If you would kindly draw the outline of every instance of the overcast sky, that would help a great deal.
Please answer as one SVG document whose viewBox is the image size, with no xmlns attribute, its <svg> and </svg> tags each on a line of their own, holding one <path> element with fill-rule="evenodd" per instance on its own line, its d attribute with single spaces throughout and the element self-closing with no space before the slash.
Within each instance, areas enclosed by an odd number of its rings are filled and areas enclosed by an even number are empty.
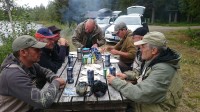
<svg viewBox="0 0 200 112">
<path fill-rule="evenodd" d="M 32 8 L 36 6 L 40 6 L 40 4 L 42 4 L 46 7 L 49 1 L 54 1 L 52 0 L 15 0 L 16 3 L 21 6 L 27 5 Z"/>
</svg>

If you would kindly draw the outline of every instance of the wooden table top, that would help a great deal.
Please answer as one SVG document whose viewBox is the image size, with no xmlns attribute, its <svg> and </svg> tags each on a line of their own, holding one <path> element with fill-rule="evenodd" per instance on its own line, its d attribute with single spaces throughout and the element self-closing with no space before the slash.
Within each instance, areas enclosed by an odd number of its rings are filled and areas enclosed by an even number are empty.
<svg viewBox="0 0 200 112">
<path fill-rule="evenodd" d="M 98 110 L 124 110 L 126 107 L 127 103 L 131 102 L 124 97 L 123 97 L 121 93 L 117 91 L 111 86 L 108 83 L 108 89 L 105 95 L 101 97 L 95 97 L 93 93 L 90 97 L 84 96 L 70 96 L 65 94 L 64 89 L 59 92 L 61 93 L 58 94 L 54 104 L 52 106 L 48 111 L 60 110 L 61 112 L 62 110 L 69 111 L 84 111 L 91 110 L 89 111 Z M 65 87 L 66 88 L 75 90 L 76 86 L 79 82 L 79 78 L 80 78 L 88 75 L 82 74 L 81 70 L 82 71 L 88 66 L 92 68 L 94 66 L 92 65 L 86 64 L 88 65 L 83 65 L 81 60 L 79 60 L 75 57 L 73 57 L 73 73 L 74 83 L 70 84 L 67 83 Z M 58 70 L 57 75 L 67 80 L 67 69 L 66 69 L 68 66 L 67 61 L 68 63 L 67 57 L 61 68 Z M 103 61 L 99 61 L 98 65 L 99 65 L 102 67 L 97 69 L 100 70 L 97 72 L 101 72 L 103 74 L 103 69 L 106 68 L 107 68 L 107 71 L 109 71 L 109 67 L 105 67 Z M 105 79 L 103 75 L 97 74 L 96 76 L 103 82 L 105 82 L 107 85 L 107 80 Z M 111 66 L 113 66 L 116 68 L 116 72 L 120 72 L 120 70 L 117 64 L 118 63 L 112 63 Z"/>
</svg>

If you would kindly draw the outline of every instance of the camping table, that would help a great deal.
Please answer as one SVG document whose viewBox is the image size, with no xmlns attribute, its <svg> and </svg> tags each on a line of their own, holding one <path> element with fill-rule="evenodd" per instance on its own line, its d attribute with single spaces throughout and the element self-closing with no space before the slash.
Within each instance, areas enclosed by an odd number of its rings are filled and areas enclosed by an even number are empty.
<svg viewBox="0 0 200 112">
<path fill-rule="evenodd" d="M 57 97 L 55 101 L 51 107 L 46 110 L 48 111 L 90 111 L 105 110 L 109 111 L 113 110 L 118 111 L 125 111 L 128 102 L 129 104 L 130 102 L 130 100 L 128 100 L 124 97 L 123 97 L 121 93 L 117 91 L 111 86 L 108 83 L 108 90 L 104 96 L 98 98 L 93 95 L 89 96 L 91 97 L 71 96 L 66 96 L 64 92 L 64 89 L 59 92 L 61 93 L 57 94 Z M 82 61 L 77 59 L 75 56 L 73 59 L 73 69 L 74 83 L 72 84 L 66 84 L 65 88 L 75 88 L 79 81 L 79 78 L 82 77 L 83 74 L 81 72 L 84 68 L 85 65 L 82 65 Z M 61 68 L 58 70 L 57 75 L 65 79 L 67 79 L 67 71 L 66 69 L 68 65 L 67 62 L 67 57 Z M 101 81 L 106 83 L 107 85 L 107 80 L 101 75 L 99 75 Z M 116 67 L 116 71 L 119 72 L 120 70 L 116 62 L 112 66 Z M 97 63 L 101 65 L 101 69 L 103 69 L 104 65 L 103 61 L 100 61 L 100 63 Z"/>
</svg>

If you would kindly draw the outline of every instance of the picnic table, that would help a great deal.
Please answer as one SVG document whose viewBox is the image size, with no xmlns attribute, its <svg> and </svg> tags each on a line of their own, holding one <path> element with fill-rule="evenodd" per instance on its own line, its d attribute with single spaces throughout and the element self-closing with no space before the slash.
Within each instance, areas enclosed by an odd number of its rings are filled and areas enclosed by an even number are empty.
<svg viewBox="0 0 200 112">
<path fill-rule="evenodd" d="M 89 97 L 85 96 L 75 96 L 68 94 L 66 94 L 66 90 L 71 90 L 72 92 L 75 90 L 76 86 L 79 82 L 81 77 L 87 76 L 87 74 L 84 74 L 83 71 L 88 67 L 94 67 L 95 64 L 87 64 L 83 65 L 82 62 L 82 60 L 78 60 L 76 55 L 73 58 L 73 73 L 74 83 L 70 84 L 67 83 L 64 89 L 60 90 L 59 94 L 57 94 L 57 97 L 51 107 L 47 109 L 48 112 L 51 111 L 96 111 L 100 110 L 105 111 L 105 110 L 110 111 L 125 111 L 126 108 L 128 103 L 130 103 L 130 100 L 129 100 L 123 96 L 122 95 L 120 92 L 116 91 L 113 87 L 109 85 L 107 81 L 102 74 L 103 74 L 103 69 L 105 68 L 104 63 L 103 61 L 99 61 L 98 64 L 101 67 L 96 71 L 95 76 L 96 77 L 97 75 L 98 79 L 99 80 L 100 80 L 108 85 L 108 89 L 105 95 L 101 97 L 95 97 L 94 93 L 90 96 Z M 69 66 L 68 63 L 68 59 L 67 57 L 61 68 L 58 70 L 57 75 L 67 80 L 67 69 L 65 69 Z M 116 68 L 116 72 L 119 72 L 120 70 L 117 64 L 118 63 L 111 63 L 111 66 L 113 66 Z M 109 68 L 108 66 L 107 69 Z"/>
</svg>

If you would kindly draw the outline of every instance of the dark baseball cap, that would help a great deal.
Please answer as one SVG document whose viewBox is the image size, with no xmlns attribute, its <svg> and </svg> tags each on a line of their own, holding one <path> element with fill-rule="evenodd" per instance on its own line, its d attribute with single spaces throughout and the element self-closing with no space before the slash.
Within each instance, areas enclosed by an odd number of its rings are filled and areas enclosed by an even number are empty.
<svg viewBox="0 0 200 112">
<path fill-rule="evenodd" d="M 55 34 L 61 31 L 61 29 L 60 29 L 55 26 L 50 26 L 47 28 L 51 30 L 53 34 Z"/>
<path fill-rule="evenodd" d="M 148 30 L 147 29 L 143 27 L 141 27 L 137 28 L 134 32 L 133 30 L 132 36 L 136 35 L 143 36 L 146 34 L 147 34 Z"/>
<path fill-rule="evenodd" d="M 12 46 L 13 51 L 19 51 L 19 50 L 31 47 L 37 48 L 41 48 L 45 47 L 46 43 L 41 42 L 37 41 L 34 37 L 27 35 L 23 35 L 18 37 L 13 41 Z"/>
</svg>

